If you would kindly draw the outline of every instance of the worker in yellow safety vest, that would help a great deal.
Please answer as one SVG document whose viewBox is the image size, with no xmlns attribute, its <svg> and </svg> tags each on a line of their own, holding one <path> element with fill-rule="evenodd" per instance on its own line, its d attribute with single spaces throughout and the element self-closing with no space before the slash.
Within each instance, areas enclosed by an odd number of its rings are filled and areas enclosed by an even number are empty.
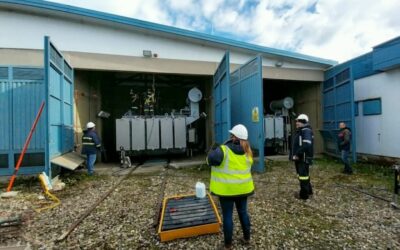
<svg viewBox="0 0 400 250">
<path fill-rule="evenodd" d="M 248 131 L 244 125 L 238 124 L 229 131 L 231 135 L 230 139 L 222 145 L 214 144 L 207 157 L 207 164 L 212 167 L 211 172 L 210 189 L 211 193 L 219 197 L 220 203 L 222 210 L 224 238 L 224 249 L 232 249 L 233 219 L 233 205 L 235 204 L 239 217 L 243 233 L 242 243 L 246 245 L 250 245 L 250 221 L 247 210 L 247 198 L 254 193 L 254 186 L 251 172 L 251 168 L 253 161 L 253 157 L 250 145 L 248 139 Z"/>
</svg>

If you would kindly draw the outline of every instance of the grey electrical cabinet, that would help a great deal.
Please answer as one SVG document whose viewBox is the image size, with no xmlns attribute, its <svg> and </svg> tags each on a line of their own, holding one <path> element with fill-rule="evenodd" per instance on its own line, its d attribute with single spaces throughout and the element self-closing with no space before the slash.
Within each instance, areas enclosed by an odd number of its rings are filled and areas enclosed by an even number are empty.
<svg viewBox="0 0 400 250">
<path fill-rule="evenodd" d="M 160 118 L 149 118 L 147 119 L 146 120 L 146 132 L 147 138 L 146 143 L 147 141 L 147 147 L 145 147 L 149 150 L 153 150 L 160 149 L 160 134 L 159 132 L 160 128 L 159 123 L 160 125 Z"/>
<path fill-rule="evenodd" d="M 272 116 L 268 116 L 264 118 L 265 134 L 265 139 L 272 139 L 276 136 L 273 135 L 275 134 L 274 129 L 274 117 Z"/>
<path fill-rule="evenodd" d="M 186 148 L 186 121 L 184 117 L 177 117 L 175 118 L 174 119 L 174 139 L 175 143 L 174 148 L 179 149 Z"/>
<path fill-rule="evenodd" d="M 132 150 L 136 151 L 145 150 L 146 148 L 145 144 L 146 140 L 145 133 L 145 119 L 143 118 L 132 118 L 131 121 L 131 126 L 132 146 Z"/>
<path fill-rule="evenodd" d="M 272 139 L 284 139 L 284 132 L 285 126 L 283 117 L 279 116 L 267 116 L 264 118 L 265 134 L 265 139 L 269 140 Z"/>
<path fill-rule="evenodd" d="M 164 118 L 160 118 L 160 122 L 161 140 L 161 149 L 171 149 L 174 147 L 173 142 L 173 119 L 170 117 L 162 117 Z"/>
<path fill-rule="evenodd" d="M 275 138 L 280 139 L 284 139 L 284 127 L 285 129 L 284 121 L 283 117 L 279 116 L 280 117 L 275 117 L 274 121 L 275 129 Z"/>
<path fill-rule="evenodd" d="M 116 150 L 119 152 L 122 146 L 125 150 L 131 150 L 130 143 L 130 120 L 125 118 L 121 118 L 123 119 L 116 119 Z"/>
</svg>

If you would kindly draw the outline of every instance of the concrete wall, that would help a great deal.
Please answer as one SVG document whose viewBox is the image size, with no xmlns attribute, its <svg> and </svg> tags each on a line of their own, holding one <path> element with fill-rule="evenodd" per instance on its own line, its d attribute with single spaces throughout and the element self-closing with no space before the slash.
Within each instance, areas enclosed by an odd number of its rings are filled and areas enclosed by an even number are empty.
<svg viewBox="0 0 400 250">
<path fill-rule="evenodd" d="M 293 90 L 290 90 L 290 96 L 292 96 L 294 100 L 294 111 L 297 115 L 303 113 L 309 115 L 310 125 L 312 126 L 314 133 L 314 153 L 318 154 L 323 152 L 323 141 L 319 131 L 322 127 L 322 107 L 321 102 L 322 98 L 321 93 L 321 84 L 309 83 L 301 83 L 296 86 Z"/>
<path fill-rule="evenodd" d="M 400 69 L 395 69 L 367 77 L 354 81 L 355 95 L 355 101 L 359 103 L 359 115 L 355 117 L 356 131 L 356 137 L 357 153 L 393 157 L 400 157 L 400 135 L 399 131 L 400 117 L 398 114 L 398 107 L 400 91 Z M 382 115 L 363 115 L 362 102 L 364 99 L 381 98 Z"/>
<path fill-rule="evenodd" d="M 92 73 L 90 77 L 89 71 L 82 71 L 78 69 L 93 69 L 105 71 L 153 72 L 162 73 L 180 74 L 201 75 L 213 75 L 218 63 L 210 62 L 187 61 L 155 58 L 144 58 L 123 56 L 70 52 L 64 52 L 65 56 L 76 70 L 75 79 L 75 113 L 76 111 L 75 120 L 77 134 L 75 138 L 76 142 L 80 144 L 81 132 L 85 124 L 89 120 L 101 122 L 95 115 L 100 109 L 101 97 L 98 84 Z M 263 66 L 263 79 L 293 80 L 298 80 L 300 90 L 290 95 L 299 97 L 294 99 L 299 101 L 304 110 L 298 112 L 313 113 L 315 109 L 319 112 L 311 116 L 312 120 L 316 120 L 318 122 L 312 127 L 319 128 L 321 118 L 320 91 L 319 87 L 315 88 L 323 80 L 323 76 L 322 71 L 305 69 L 300 69 L 280 68 Z M 43 52 L 39 50 L 11 49 L 0 49 L 0 65 L 16 65 L 43 66 Z M 213 118 L 212 81 L 208 87 L 206 87 L 206 95 L 207 131 L 207 145 L 212 144 L 213 128 Z M 316 132 L 316 149 L 319 153 L 320 144 L 319 133 Z M 91 104 L 89 108 L 89 81 L 91 84 L 91 92 L 96 95 L 90 99 Z M 314 87 L 308 87 L 304 91 L 304 81 L 313 81 L 317 84 L 306 84 Z M 314 97 L 303 100 L 304 96 L 309 96 L 310 88 L 312 88 L 311 92 Z M 240 65 L 232 64 L 231 72 Z"/>
<path fill-rule="evenodd" d="M 182 60 L 138 57 L 84 53 L 72 52 L 63 52 L 66 59 L 75 69 L 114 71 L 146 72 L 157 73 L 187 74 L 194 75 L 213 75 L 217 67 L 219 62 L 206 62 L 190 60 Z M 267 66 L 263 66 L 263 79 L 270 79 L 292 80 L 305 81 L 314 81 L 319 82 L 323 81 L 323 72 L 320 70 L 304 69 L 280 68 Z M 43 53 L 41 50 L 21 49 L 0 49 L 0 65 L 13 65 L 36 66 L 43 66 Z M 236 64 L 231 64 L 231 72 L 241 65 Z"/>
<path fill-rule="evenodd" d="M 96 117 L 98 113 L 101 109 L 101 98 L 100 83 L 98 77 L 94 74 L 88 72 L 77 71 L 75 74 L 75 82 L 74 105 L 74 112 L 75 142 L 78 147 L 77 149 L 79 153 L 81 149 L 81 139 L 83 130 L 85 130 L 87 122 L 91 121 L 96 124 L 96 129 L 99 135 L 103 134 L 102 133 L 102 125 L 101 118 Z"/>
</svg>

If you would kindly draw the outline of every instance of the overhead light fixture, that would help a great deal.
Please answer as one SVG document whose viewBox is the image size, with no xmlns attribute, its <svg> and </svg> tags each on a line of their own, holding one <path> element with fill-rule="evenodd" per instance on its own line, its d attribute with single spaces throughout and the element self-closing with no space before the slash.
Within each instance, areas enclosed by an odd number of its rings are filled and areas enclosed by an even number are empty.
<svg viewBox="0 0 400 250">
<path fill-rule="evenodd" d="M 282 67 L 284 63 L 282 62 L 284 61 L 277 61 L 275 64 L 276 67 Z"/>
<path fill-rule="evenodd" d="M 150 50 L 143 50 L 143 56 L 146 57 L 152 57 L 152 51 Z"/>
<path fill-rule="evenodd" d="M 110 117 L 110 113 L 106 112 L 101 110 L 98 114 L 98 117 L 105 118 L 109 118 Z"/>
</svg>

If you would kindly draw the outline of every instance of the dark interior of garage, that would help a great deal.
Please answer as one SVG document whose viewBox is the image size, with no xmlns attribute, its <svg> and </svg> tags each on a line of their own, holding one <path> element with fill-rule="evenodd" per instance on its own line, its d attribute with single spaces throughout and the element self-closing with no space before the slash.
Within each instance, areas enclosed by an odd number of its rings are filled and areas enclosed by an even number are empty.
<svg viewBox="0 0 400 250">
<path fill-rule="evenodd" d="M 265 134 L 266 138 L 265 143 L 265 155 L 284 154 L 288 154 L 290 146 L 290 138 L 291 134 L 295 129 L 295 124 L 294 120 L 298 114 L 303 113 L 307 114 L 310 119 L 310 123 L 312 127 L 317 128 L 319 121 L 318 109 L 320 100 L 320 93 L 319 89 L 320 83 L 313 82 L 264 79 L 263 97 L 264 99 Z M 290 97 L 292 101 L 290 104 Z M 274 104 L 270 105 L 272 101 Z"/>
<path fill-rule="evenodd" d="M 92 120 L 95 119 L 102 127 L 98 129 L 104 145 L 104 151 L 101 158 L 103 162 L 115 162 L 120 160 L 120 152 L 116 150 L 116 143 L 117 131 L 116 120 L 125 117 L 146 117 L 146 119 L 153 117 L 171 117 L 184 115 L 188 116 L 188 107 L 190 107 L 188 97 L 188 92 L 195 87 L 201 91 L 203 97 L 199 102 L 199 112 L 206 112 L 206 85 L 212 81 L 211 77 L 181 75 L 159 74 L 128 72 L 84 72 L 85 77 L 83 81 L 87 83 L 89 102 L 85 105 L 77 105 L 79 114 L 79 109 L 89 109 L 88 117 Z M 148 156 L 169 157 L 185 157 L 189 150 L 191 155 L 200 153 L 204 153 L 206 146 L 206 119 L 203 115 L 186 127 L 189 132 L 189 129 L 194 129 L 196 133 L 195 142 L 187 142 L 187 150 L 174 151 L 142 150 L 135 152 L 126 152 L 133 157 L 133 160 L 142 160 Z M 154 98 L 150 112 L 146 102 L 150 93 Z M 86 122 L 84 117 L 80 119 L 83 121 L 82 125 Z M 104 113 L 99 114 L 100 110 Z"/>
</svg>

